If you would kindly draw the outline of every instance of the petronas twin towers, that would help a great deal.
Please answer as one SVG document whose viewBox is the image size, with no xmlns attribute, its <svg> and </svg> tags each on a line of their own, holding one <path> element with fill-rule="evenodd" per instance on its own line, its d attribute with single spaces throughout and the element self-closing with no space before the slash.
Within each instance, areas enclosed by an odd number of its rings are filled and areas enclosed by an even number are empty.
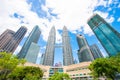
<svg viewBox="0 0 120 80">
<path fill-rule="evenodd" d="M 47 44 L 45 53 L 43 63 L 43 65 L 46 65 L 53 66 L 54 62 L 54 58 L 55 46 L 56 32 L 55 34 L 55 27 L 52 27 L 51 31 L 50 31 Z M 73 64 L 73 60 L 72 49 L 70 43 L 70 39 L 68 33 L 68 31 L 66 27 L 63 28 L 62 41 L 62 43 L 63 47 L 62 45 L 63 53 L 63 65 L 66 66 L 72 64 Z"/>
</svg>

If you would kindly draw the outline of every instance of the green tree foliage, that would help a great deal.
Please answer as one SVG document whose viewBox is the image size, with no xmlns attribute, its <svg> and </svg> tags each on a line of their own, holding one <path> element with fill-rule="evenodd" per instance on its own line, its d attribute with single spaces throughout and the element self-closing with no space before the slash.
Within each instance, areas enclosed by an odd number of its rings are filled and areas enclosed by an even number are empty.
<svg viewBox="0 0 120 80">
<path fill-rule="evenodd" d="M 68 74 L 66 73 L 56 73 L 50 77 L 49 80 L 70 80 L 70 78 Z"/>
<path fill-rule="evenodd" d="M 114 79 L 116 75 L 116 74 L 120 72 L 120 66 L 119 68 L 120 64 L 120 54 L 118 54 L 118 55 L 110 57 L 111 58 L 99 58 L 95 60 L 90 64 L 89 69 L 91 70 L 91 74 L 92 74 L 94 78 L 105 77 L 107 77 L 109 79 L 115 80 Z"/>
<path fill-rule="evenodd" d="M 0 53 L 0 80 L 8 80 L 6 79 L 8 74 L 12 71 L 13 71 L 14 67 L 15 69 L 17 65 L 21 63 L 21 61 L 24 62 L 24 60 L 18 60 L 16 56 L 12 56 L 12 54 L 11 53 L 1 52 Z"/>
<path fill-rule="evenodd" d="M 43 74 L 42 70 L 38 67 L 26 66 L 22 67 L 24 66 L 20 66 L 18 67 L 11 72 L 13 73 L 9 74 L 8 78 L 9 76 L 9 80 L 41 80 L 43 76 Z"/>
</svg>

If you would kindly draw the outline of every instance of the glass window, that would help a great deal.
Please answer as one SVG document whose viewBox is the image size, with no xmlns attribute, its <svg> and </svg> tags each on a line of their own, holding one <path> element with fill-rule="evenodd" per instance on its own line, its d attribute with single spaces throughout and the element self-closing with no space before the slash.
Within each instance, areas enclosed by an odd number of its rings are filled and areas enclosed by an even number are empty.
<svg viewBox="0 0 120 80">
<path fill-rule="evenodd" d="M 105 48 L 108 53 L 114 55 L 112 54 L 116 53 L 116 51 L 112 44 L 111 43 L 104 34 L 99 28 L 100 27 L 97 28 L 94 30 L 99 40 L 102 44 L 104 48 Z"/>
</svg>

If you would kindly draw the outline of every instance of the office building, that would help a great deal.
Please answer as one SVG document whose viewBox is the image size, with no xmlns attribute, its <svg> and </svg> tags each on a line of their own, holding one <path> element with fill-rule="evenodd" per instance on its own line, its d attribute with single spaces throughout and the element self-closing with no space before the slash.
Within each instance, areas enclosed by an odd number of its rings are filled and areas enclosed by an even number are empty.
<svg viewBox="0 0 120 80">
<path fill-rule="evenodd" d="M 87 41 L 84 37 L 85 36 L 79 35 L 77 35 L 77 40 L 79 48 L 78 52 L 78 56 L 79 62 L 91 61 L 94 60 L 93 56 L 91 52 L 88 44 Z"/>
<path fill-rule="evenodd" d="M 113 28 L 111 28 L 113 27 L 109 25 L 102 17 L 97 14 L 93 15 L 88 21 L 88 24 L 92 30 L 95 34 L 98 39 L 104 48 L 107 52 L 109 56 L 113 56 L 117 54 L 118 53 L 120 53 L 120 33 L 119 33 Z"/>
<path fill-rule="evenodd" d="M 49 34 L 48 39 L 48 40 L 45 52 L 43 63 L 43 65 L 47 65 L 52 66 L 54 65 L 54 58 L 55 44 L 55 38 L 56 34 L 55 31 L 55 27 L 52 27 Z"/>
<path fill-rule="evenodd" d="M 13 33 L 12 31 L 13 36 L 12 37 L 6 45 L 2 48 L 3 50 L 4 51 L 13 53 L 19 44 L 21 40 L 22 40 L 24 36 L 27 31 L 27 28 L 22 26 L 22 27 L 19 28 L 17 32 L 13 34 Z"/>
<path fill-rule="evenodd" d="M 40 67 L 38 68 L 42 69 L 43 73 L 44 72 L 42 80 L 48 80 L 50 76 L 51 77 L 54 73 L 58 72 L 59 73 L 66 73 L 70 76 L 71 80 L 93 80 L 92 76 L 90 74 L 91 72 L 88 68 L 88 66 L 92 63 L 90 62 L 84 62 L 76 64 L 74 64 L 66 66 L 57 66 L 59 67 L 53 66 L 48 66 L 36 64 L 30 63 L 29 64 L 28 62 L 23 65 L 25 66 L 29 66 Z M 101 80 L 103 80 L 103 78 L 98 78 Z"/>
<path fill-rule="evenodd" d="M 22 48 L 18 54 L 18 56 L 17 54 L 18 58 L 25 58 L 26 54 L 27 54 L 29 49 L 32 42 L 37 43 L 39 39 L 41 32 L 38 26 L 35 26 L 32 30 L 24 44 Z"/>
<path fill-rule="evenodd" d="M 24 36 L 27 31 L 27 28 L 22 26 L 23 27 L 20 27 L 16 33 L 15 33 L 11 39 L 3 49 L 4 51 L 11 52 L 13 53 L 19 44 L 21 40 L 22 40 Z"/>
<path fill-rule="evenodd" d="M 39 45 L 33 42 L 32 42 L 25 57 L 25 60 L 26 58 L 27 62 L 36 63 L 37 59 L 39 53 L 40 47 Z"/>
<path fill-rule="evenodd" d="M 63 52 L 63 65 L 65 66 L 73 64 L 73 60 L 72 49 L 70 43 L 70 37 L 69 37 L 67 28 L 64 26 L 63 31 L 62 38 Z"/>
<path fill-rule="evenodd" d="M 3 51 L 3 48 L 6 46 L 4 45 L 8 45 L 7 44 L 11 39 L 15 33 L 14 31 L 8 29 L 4 31 L 0 36 L 0 51 Z"/>
<path fill-rule="evenodd" d="M 94 44 L 90 46 L 90 49 L 95 60 L 97 58 L 102 58 L 103 56 L 100 50 L 96 44 Z"/>
</svg>

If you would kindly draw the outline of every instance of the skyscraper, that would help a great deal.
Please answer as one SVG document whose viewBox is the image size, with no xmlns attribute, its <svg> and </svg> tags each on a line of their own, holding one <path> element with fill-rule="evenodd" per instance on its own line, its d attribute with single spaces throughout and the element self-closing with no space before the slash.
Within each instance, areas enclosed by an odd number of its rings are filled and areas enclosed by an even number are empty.
<svg viewBox="0 0 120 80">
<path fill-rule="evenodd" d="M 19 44 L 21 40 L 22 40 L 24 36 L 27 31 L 27 28 L 22 26 L 23 27 L 20 27 L 18 31 L 15 33 L 11 39 L 3 49 L 4 51 L 11 52 L 13 53 Z"/>
<path fill-rule="evenodd" d="M 63 51 L 63 65 L 65 66 L 73 64 L 73 60 L 72 49 L 70 43 L 70 38 L 69 37 L 67 28 L 64 26 L 63 31 L 62 37 Z"/>
<path fill-rule="evenodd" d="M 32 42 L 25 57 L 25 60 L 26 58 L 27 62 L 36 63 L 38 55 L 40 48 L 41 47 L 37 44 L 33 42 Z"/>
<path fill-rule="evenodd" d="M 10 39 L 8 43 L 7 41 L 7 43 L 2 49 L 7 52 L 12 52 L 13 53 L 19 44 L 21 40 L 22 40 L 24 36 L 27 31 L 27 28 L 25 27 L 20 27 L 18 31 L 17 32 L 13 34 L 13 32 L 11 32 L 13 35 L 11 39 Z"/>
<path fill-rule="evenodd" d="M 41 32 L 38 26 L 35 26 L 32 30 L 24 44 L 22 48 L 18 54 L 18 56 L 17 54 L 18 58 L 25 58 L 26 55 L 29 49 L 32 42 L 37 43 L 39 39 Z"/>
<path fill-rule="evenodd" d="M 94 60 L 93 56 L 91 52 L 88 44 L 85 38 L 83 38 L 85 37 L 81 35 L 77 35 L 77 40 L 79 48 L 78 52 L 78 56 L 79 62 L 90 61 Z"/>
<path fill-rule="evenodd" d="M 54 57 L 55 43 L 55 35 L 56 35 L 55 31 L 55 27 L 52 27 L 50 32 L 49 35 L 47 44 L 44 57 L 43 64 L 43 65 L 47 65 L 52 66 L 54 65 Z"/>
<path fill-rule="evenodd" d="M 0 51 L 3 51 L 3 48 L 6 46 L 4 45 L 8 45 L 7 44 L 11 39 L 15 33 L 14 31 L 7 29 L 7 30 L 3 32 L 0 36 Z"/>
<path fill-rule="evenodd" d="M 114 29 L 101 17 L 97 14 L 93 15 L 88 21 L 88 24 L 92 30 L 95 34 L 98 39 L 109 55 L 110 56 L 116 55 L 116 54 L 120 52 L 120 33 L 119 33 Z"/>
<path fill-rule="evenodd" d="M 103 56 L 100 50 L 96 44 L 94 44 L 90 46 L 90 49 L 95 60 L 97 58 L 102 58 Z"/>
</svg>

